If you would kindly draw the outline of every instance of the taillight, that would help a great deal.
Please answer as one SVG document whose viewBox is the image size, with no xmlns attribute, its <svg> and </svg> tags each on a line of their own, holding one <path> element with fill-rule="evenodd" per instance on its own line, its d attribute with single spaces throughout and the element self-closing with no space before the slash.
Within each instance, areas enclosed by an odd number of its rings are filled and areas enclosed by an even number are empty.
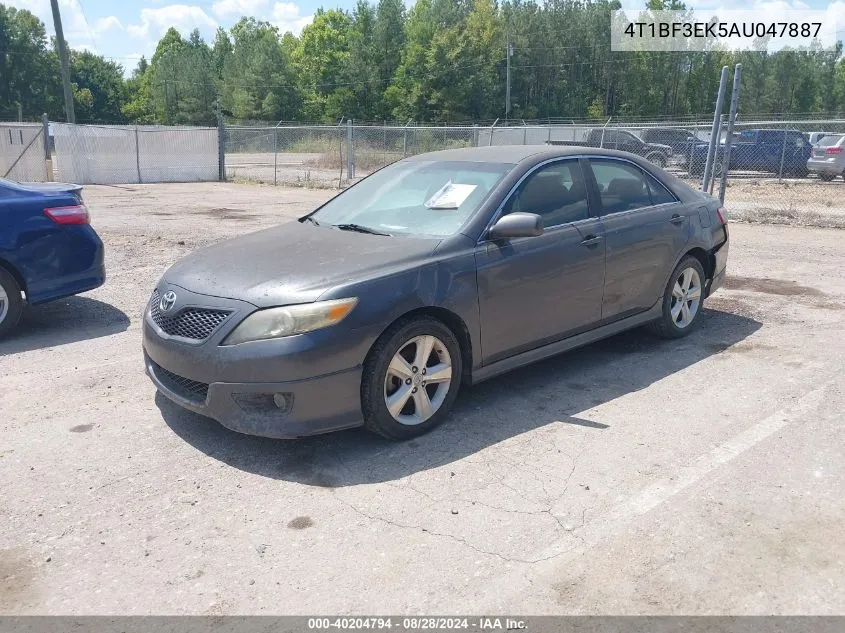
<svg viewBox="0 0 845 633">
<path fill-rule="evenodd" d="M 839 154 L 842 152 L 842 148 L 837 146 L 832 146 L 825 149 L 826 154 L 830 155 L 834 155 Z"/>
<path fill-rule="evenodd" d="M 726 225 L 726 221 L 724 213 L 724 208 L 720 207 L 716 209 L 716 211 L 717 215 L 721 224 Z"/>
<path fill-rule="evenodd" d="M 58 224 L 63 225 L 82 225 L 89 224 L 89 214 L 87 208 L 83 205 L 68 206 L 49 208 L 44 209 L 44 213 L 51 219 Z"/>
</svg>

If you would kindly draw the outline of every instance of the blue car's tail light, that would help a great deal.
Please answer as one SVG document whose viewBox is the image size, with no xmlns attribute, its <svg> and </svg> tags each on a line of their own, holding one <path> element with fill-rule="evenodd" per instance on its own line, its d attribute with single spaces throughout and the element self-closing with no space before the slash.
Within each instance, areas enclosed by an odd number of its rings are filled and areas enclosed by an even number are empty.
<svg viewBox="0 0 845 633">
<path fill-rule="evenodd" d="M 90 223 L 90 218 L 86 205 L 77 205 L 47 208 L 44 209 L 44 214 L 56 223 L 62 225 L 86 225 Z"/>
</svg>

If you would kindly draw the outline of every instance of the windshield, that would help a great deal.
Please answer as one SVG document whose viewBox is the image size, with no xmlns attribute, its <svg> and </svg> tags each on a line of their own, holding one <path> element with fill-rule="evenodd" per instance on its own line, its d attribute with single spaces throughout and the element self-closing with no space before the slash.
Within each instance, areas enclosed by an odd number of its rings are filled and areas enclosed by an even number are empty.
<svg viewBox="0 0 845 633">
<path fill-rule="evenodd" d="M 321 225 L 355 225 L 383 233 L 421 236 L 444 237 L 457 233 L 469 218 L 474 214 L 491 191 L 514 165 L 460 161 L 402 161 L 390 165 L 368 177 L 331 200 L 310 217 Z"/>
</svg>

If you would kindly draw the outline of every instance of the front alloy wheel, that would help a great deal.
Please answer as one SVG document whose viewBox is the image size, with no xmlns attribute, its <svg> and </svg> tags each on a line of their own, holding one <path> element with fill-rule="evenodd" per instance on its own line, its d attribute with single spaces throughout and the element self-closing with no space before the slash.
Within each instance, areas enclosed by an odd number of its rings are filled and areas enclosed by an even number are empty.
<svg viewBox="0 0 845 633">
<path fill-rule="evenodd" d="M 370 352 L 364 366 L 361 390 L 361 403 L 366 428 L 390 439 L 405 439 L 423 434 L 438 424 L 447 416 L 459 388 L 462 372 L 462 358 L 460 348 L 454 333 L 442 322 L 429 316 L 417 316 L 400 321 L 389 328 L 377 341 Z"/>
<path fill-rule="evenodd" d="M 412 425 L 421 424 L 433 416 L 443 404 L 452 382 L 452 359 L 444 342 L 434 336 L 425 335 L 416 337 L 405 345 L 395 354 L 387 367 L 387 374 L 384 379 L 384 403 L 394 420 L 402 424 Z"/>
</svg>

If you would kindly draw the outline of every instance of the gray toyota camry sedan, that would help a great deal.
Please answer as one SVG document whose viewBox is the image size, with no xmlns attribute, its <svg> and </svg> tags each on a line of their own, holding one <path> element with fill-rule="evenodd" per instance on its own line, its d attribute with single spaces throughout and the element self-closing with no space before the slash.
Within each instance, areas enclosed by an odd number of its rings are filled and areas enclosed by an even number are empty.
<svg viewBox="0 0 845 633">
<path fill-rule="evenodd" d="M 640 157 L 616 151 L 577 147 L 501 146 L 450 150 L 411 157 L 378 170 L 301 219 L 199 250 L 171 267 L 156 286 L 145 312 L 143 335 L 146 370 L 160 392 L 178 405 L 212 418 L 236 432 L 288 439 L 361 425 L 388 438 L 408 438 L 426 432 L 446 418 L 460 388 L 642 324 L 663 337 L 680 338 L 696 328 L 704 299 L 724 281 L 729 233 L 719 201 L 693 189 Z"/>
</svg>

